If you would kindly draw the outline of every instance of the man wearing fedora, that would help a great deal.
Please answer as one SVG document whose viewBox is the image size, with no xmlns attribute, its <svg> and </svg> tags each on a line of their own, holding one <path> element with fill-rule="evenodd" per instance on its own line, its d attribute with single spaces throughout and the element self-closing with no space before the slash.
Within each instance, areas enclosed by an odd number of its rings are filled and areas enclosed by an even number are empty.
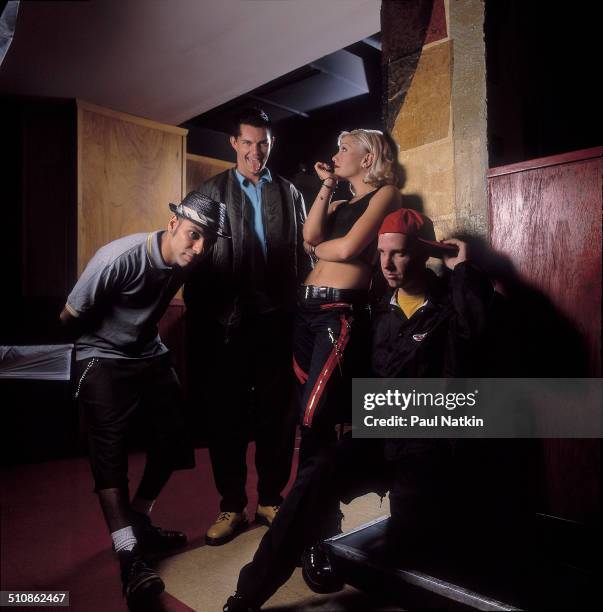
<svg viewBox="0 0 603 612">
<path fill-rule="evenodd" d="M 431 546 L 441 533 L 443 510 L 448 502 L 449 452 L 448 440 L 411 439 L 359 439 L 346 435 L 334 446 L 318 454 L 303 466 L 272 527 L 264 536 L 252 561 L 241 569 L 235 594 L 224 605 L 224 612 L 251 612 L 259 609 L 292 574 L 303 550 L 302 577 L 314 592 L 325 593 L 341 590 L 343 584 L 334 572 L 327 553 L 320 545 L 314 545 L 321 528 L 315 511 L 334 499 L 348 502 L 371 491 L 383 495 L 389 490 L 391 516 L 385 538 L 392 552 L 413 561 L 432 552 Z M 467 261 L 466 243 L 453 239 L 437 243 L 431 220 L 416 211 L 401 208 L 385 218 L 379 231 L 378 248 L 382 273 L 390 289 L 378 307 L 373 309 L 371 357 L 373 376 L 398 378 L 471 376 L 475 374 L 481 336 L 485 330 L 486 314 L 493 299 L 493 287 L 489 280 Z M 437 277 L 425 264 L 430 256 L 442 258 L 450 276 L 448 282 Z"/>
<path fill-rule="evenodd" d="M 211 178 L 198 188 L 202 193 L 225 203 L 233 240 L 216 243 L 207 259 L 184 286 L 184 297 L 187 307 L 187 331 L 193 348 L 202 340 L 206 351 L 188 351 L 192 377 L 202 370 L 210 384 L 206 385 L 207 399 L 201 419 L 209 450 L 215 483 L 221 498 L 219 516 L 206 533 L 206 544 L 217 546 L 228 542 L 248 524 L 246 509 L 247 451 L 250 440 L 255 440 L 258 503 L 255 515 L 256 521 L 270 526 L 282 501 L 282 492 L 290 477 L 297 414 L 293 403 L 292 324 L 296 285 L 309 270 L 310 261 L 303 249 L 302 227 L 305 219 L 304 198 L 290 182 L 270 172 L 266 165 L 274 143 L 273 129 L 266 112 L 256 108 L 242 110 L 233 120 L 230 142 L 236 153 L 236 167 Z"/>
<path fill-rule="evenodd" d="M 186 536 L 182 532 L 164 530 L 151 524 L 149 514 L 155 501 L 174 469 L 194 468 L 193 446 L 188 442 L 183 416 L 180 385 L 167 349 L 158 335 L 158 323 L 188 272 L 217 240 L 227 238 L 225 206 L 197 192 L 190 192 L 179 205 L 169 204 L 173 213 L 166 230 L 129 235 L 102 246 L 91 259 L 68 297 L 59 319 L 74 328 L 78 336 L 76 343 L 77 400 L 88 425 L 89 454 L 96 492 L 120 563 L 124 594 L 130 607 L 142 605 L 165 590 L 163 581 L 141 556 L 148 553 L 167 552 L 186 543 Z M 144 473 L 134 498 L 129 501 L 127 433 L 134 428 L 142 430 L 147 444 L 147 455 Z"/>
</svg>

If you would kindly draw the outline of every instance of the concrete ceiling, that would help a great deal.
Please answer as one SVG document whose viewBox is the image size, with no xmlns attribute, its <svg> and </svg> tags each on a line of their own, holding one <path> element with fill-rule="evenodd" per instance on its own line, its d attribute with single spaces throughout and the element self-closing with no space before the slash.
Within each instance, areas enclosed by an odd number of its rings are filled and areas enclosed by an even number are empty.
<svg viewBox="0 0 603 612">
<path fill-rule="evenodd" d="M 61 97 L 76 97 L 113 109 L 171 124 L 179 124 L 295 69 L 380 31 L 380 0 L 90 0 L 21 2 L 13 42 L 0 69 L 0 92 L 16 94 Z"/>
</svg>

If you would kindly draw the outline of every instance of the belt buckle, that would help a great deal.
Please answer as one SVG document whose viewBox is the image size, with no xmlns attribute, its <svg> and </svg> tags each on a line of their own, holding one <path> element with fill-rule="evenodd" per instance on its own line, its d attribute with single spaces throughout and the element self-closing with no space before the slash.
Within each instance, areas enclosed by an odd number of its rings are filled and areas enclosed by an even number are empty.
<svg viewBox="0 0 603 612">
<path fill-rule="evenodd" d="M 318 297 L 321 299 L 325 299 L 325 301 L 328 297 L 328 288 L 326 287 L 318 287 Z"/>
</svg>

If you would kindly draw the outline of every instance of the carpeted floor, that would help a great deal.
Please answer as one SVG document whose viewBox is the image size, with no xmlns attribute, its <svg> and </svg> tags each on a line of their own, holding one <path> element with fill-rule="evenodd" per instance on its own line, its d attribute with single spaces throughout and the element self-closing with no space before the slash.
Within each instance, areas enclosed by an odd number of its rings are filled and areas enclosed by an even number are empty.
<svg viewBox="0 0 603 612">
<path fill-rule="evenodd" d="M 1 590 L 69 590 L 71 599 L 70 609 L 76 612 L 124 612 L 126 607 L 122 598 L 118 568 L 92 485 L 87 458 L 82 457 L 41 463 L 0 468 L 0 496 Z M 163 560 L 158 566 L 168 588 L 155 609 L 170 612 L 193 610 L 201 612 L 218 612 L 234 588 L 240 567 L 251 558 L 266 527 L 253 527 L 229 544 L 217 548 L 204 546 L 204 532 L 217 516 L 219 500 L 213 484 L 207 450 L 197 450 L 197 465 L 195 469 L 175 473 L 166 487 L 153 512 L 153 521 L 158 525 L 184 530 L 189 538 L 189 544 L 180 554 Z M 305 586 L 297 570 L 295 574 L 267 605 L 267 609 L 275 611 L 374 610 L 373 604 L 362 594 L 350 588 L 331 597 L 314 595 Z M 364 497 L 345 508 L 345 529 L 389 512 L 386 498 L 381 508 L 377 495 Z M 249 512 L 252 516 L 257 502 L 255 471 L 253 465 L 253 444 L 248 455 L 249 476 L 248 480 Z M 141 476 L 144 457 L 135 452 L 130 458 L 130 479 L 135 484 Z"/>
</svg>

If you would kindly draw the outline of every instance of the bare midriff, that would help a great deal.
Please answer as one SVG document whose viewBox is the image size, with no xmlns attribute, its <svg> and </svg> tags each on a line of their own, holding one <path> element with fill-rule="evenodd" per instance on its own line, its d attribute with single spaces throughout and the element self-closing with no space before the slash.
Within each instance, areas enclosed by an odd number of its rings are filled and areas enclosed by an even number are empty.
<svg viewBox="0 0 603 612">
<path fill-rule="evenodd" d="M 334 262 L 319 260 L 304 282 L 304 285 L 331 287 L 339 289 L 368 289 L 370 284 L 372 267 L 369 263 L 360 259 L 350 262 Z"/>
</svg>

